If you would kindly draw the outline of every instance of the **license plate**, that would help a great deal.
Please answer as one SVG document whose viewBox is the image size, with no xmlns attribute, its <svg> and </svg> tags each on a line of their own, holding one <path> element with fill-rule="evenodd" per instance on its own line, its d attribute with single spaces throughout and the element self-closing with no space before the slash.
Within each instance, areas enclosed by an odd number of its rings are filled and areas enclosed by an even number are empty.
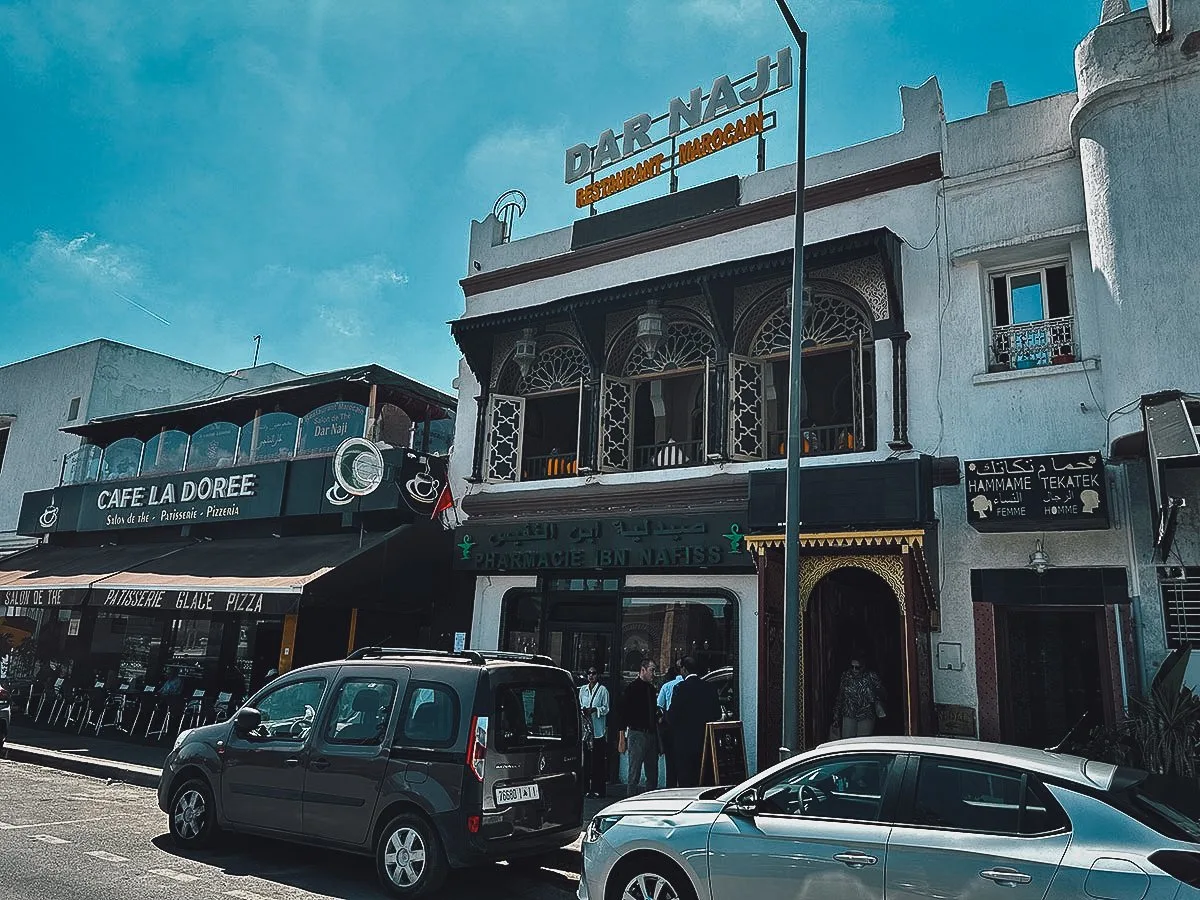
<svg viewBox="0 0 1200 900">
<path fill-rule="evenodd" d="M 499 787 L 495 789 L 496 804 L 506 804 L 526 802 L 540 799 L 540 791 L 537 783 L 505 787 Z"/>
</svg>

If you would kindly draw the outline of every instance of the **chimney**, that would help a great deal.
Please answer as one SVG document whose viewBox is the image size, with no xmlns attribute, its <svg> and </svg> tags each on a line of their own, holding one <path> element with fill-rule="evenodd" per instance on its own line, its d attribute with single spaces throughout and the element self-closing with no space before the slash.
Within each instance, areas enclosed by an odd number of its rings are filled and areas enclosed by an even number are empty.
<svg viewBox="0 0 1200 900">
<path fill-rule="evenodd" d="M 992 83 L 989 91 L 987 109 L 989 113 L 1000 109 L 1007 108 L 1009 104 L 1006 88 L 1002 81 L 997 81 Z"/>
<path fill-rule="evenodd" d="M 1103 0 L 1101 16 L 1101 24 L 1108 22 L 1121 16 L 1130 13 L 1131 9 L 1129 0 Z"/>
</svg>

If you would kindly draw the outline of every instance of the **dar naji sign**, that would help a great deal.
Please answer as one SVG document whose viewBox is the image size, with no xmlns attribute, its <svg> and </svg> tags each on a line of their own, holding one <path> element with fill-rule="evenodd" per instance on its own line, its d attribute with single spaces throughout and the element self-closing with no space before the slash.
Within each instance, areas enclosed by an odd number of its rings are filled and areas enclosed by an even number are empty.
<svg viewBox="0 0 1200 900">
<path fill-rule="evenodd" d="M 754 72 L 736 80 L 724 74 L 717 77 L 706 94 L 700 86 L 693 89 L 687 99 L 676 97 L 670 101 L 666 112 L 654 117 L 647 113 L 641 113 L 625 121 L 619 134 L 613 129 L 602 131 L 595 145 L 580 143 L 566 150 L 565 181 L 568 185 L 590 176 L 590 183 L 576 191 L 576 208 L 582 208 L 653 178 L 753 137 L 759 137 L 775 126 L 775 113 L 763 111 L 762 104 L 766 98 L 792 86 L 792 64 L 790 48 L 777 51 L 775 63 L 767 56 L 759 58 Z M 597 181 L 596 176 L 612 167 L 625 164 L 630 157 L 653 149 L 667 142 L 671 143 L 670 153 L 658 152 Z M 706 130 L 709 125 L 753 104 L 759 108 L 734 122 Z M 696 130 L 705 132 L 680 144 L 679 136 Z"/>
</svg>

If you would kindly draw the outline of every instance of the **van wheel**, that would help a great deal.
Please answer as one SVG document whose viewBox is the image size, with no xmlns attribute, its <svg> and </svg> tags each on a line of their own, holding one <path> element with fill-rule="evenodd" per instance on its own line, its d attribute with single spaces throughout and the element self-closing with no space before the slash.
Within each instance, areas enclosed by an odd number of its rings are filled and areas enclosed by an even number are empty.
<svg viewBox="0 0 1200 900">
<path fill-rule="evenodd" d="M 448 868 L 436 830 L 420 816 L 406 813 L 395 817 L 382 832 L 376 851 L 378 874 L 383 885 L 394 895 L 408 898 L 428 896 L 439 889 L 445 881 Z"/>
<path fill-rule="evenodd" d="M 695 900 L 696 895 L 686 875 L 669 863 L 643 859 L 631 865 L 618 866 L 610 876 L 607 896 L 621 898 L 625 900 Z"/>
<path fill-rule="evenodd" d="M 175 791 L 169 809 L 169 831 L 176 844 L 184 849 L 197 849 L 211 845 L 218 832 L 215 804 L 211 790 L 206 781 L 198 778 L 186 781 Z"/>
</svg>

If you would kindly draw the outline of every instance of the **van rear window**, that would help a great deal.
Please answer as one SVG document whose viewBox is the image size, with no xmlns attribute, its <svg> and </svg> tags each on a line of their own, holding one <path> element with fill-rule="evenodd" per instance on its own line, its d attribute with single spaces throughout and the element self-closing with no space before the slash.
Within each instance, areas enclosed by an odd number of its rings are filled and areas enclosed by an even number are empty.
<svg viewBox="0 0 1200 900">
<path fill-rule="evenodd" d="M 498 687 L 496 691 L 496 718 L 498 722 L 496 742 L 497 751 L 504 752 L 543 748 L 549 745 L 579 742 L 579 711 L 573 692 L 562 686 L 543 684 L 510 684 Z"/>
</svg>

